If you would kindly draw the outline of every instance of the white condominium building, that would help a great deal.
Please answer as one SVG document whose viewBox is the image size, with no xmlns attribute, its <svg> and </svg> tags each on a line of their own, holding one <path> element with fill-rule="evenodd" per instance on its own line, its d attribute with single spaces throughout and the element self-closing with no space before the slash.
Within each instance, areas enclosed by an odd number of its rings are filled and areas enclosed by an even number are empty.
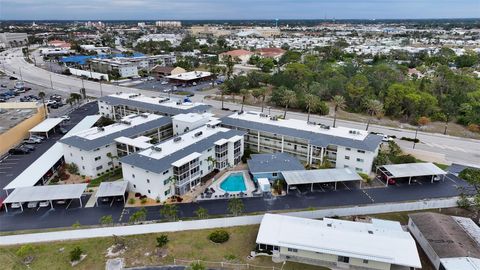
<svg viewBox="0 0 480 270">
<path fill-rule="evenodd" d="M 73 163 L 77 165 L 79 170 L 79 174 L 91 177 L 96 177 L 115 166 L 119 165 L 117 158 L 140 150 L 150 146 L 149 141 L 152 140 L 160 141 L 171 137 L 172 133 L 171 122 L 171 118 L 152 114 L 141 114 L 139 115 L 130 115 L 123 118 L 117 123 L 103 127 L 96 127 L 85 130 L 67 138 L 60 140 L 60 142 L 63 146 L 64 158 L 67 164 Z"/>
<path fill-rule="evenodd" d="M 148 149 L 123 157 L 121 161 L 124 180 L 129 182 L 129 191 L 138 192 L 151 198 L 163 201 L 173 195 L 183 195 L 201 182 L 202 178 L 217 170 L 221 170 L 239 163 L 243 154 L 243 138 L 244 132 L 218 127 L 218 121 L 214 120 L 206 125 L 158 144 Z"/>
<path fill-rule="evenodd" d="M 168 116 L 171 116 L 179 114 L 193 113 L 202 113 L 210 111 L 211 106 L 201 103 L 196 103 L 184 100 L 175 100 L 167 98 L 157 97 L 152 97 L 139 94 L 127 93 L 119 93 L 102 97 L 98 99 L 99 113 L 103 116 L 114 119 L 118 119 L 124 116 L 134 113 L 143 113 L 145 112 Z"/>
<path fill-rule="evenodd" d="M 351 168 L 359 172 L 370 173 L 374 159 L 377 155 L 382 140 L 381 136 L 370 134 L 366 131 L 343 127 L 332 127 L 296 119 L 282 119 L 257 112 L 240 112 L 221 118 L 222 126 L 247 132 L 245 139 L 245 147 L 261 153 L 266 153 L 285 152 L 294 155 L 301 160 L 309 164 L 321 164 L 326 160 L 330 162 L 335 168 Z"/>
</svg>

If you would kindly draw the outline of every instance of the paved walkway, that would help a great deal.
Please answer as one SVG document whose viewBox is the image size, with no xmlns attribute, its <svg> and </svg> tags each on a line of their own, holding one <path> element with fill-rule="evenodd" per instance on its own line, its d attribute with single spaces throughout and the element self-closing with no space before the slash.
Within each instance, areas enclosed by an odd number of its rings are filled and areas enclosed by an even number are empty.
<svg viewBox="0 0 480 270">
<path fill-rule="evenodd" d="M 96 196 L 95 196 L 98 190 L 99 189 L 95 189 L 95 190 L 92 194 L 87 202 L 84 207 L 86 208 L 90 208 L 95 207 L 96 202 L 97 200 Z"/>
<path fill-rule="evenodd" d="M 0 246 L 5 245 L 12 245 L 30 243 L 60 241 L 104 237 L 108 237 L 113 235 L 122 236 L 179 231 L 207 229 L 259 224 L 264 215 L 254 215 L 250 216 L 231 217 L 211 219 L 148 224 L 97 228 L 27 234 L 0 236 Z M 458 196 L 453 198 L 428 200 L 401 203 L 375 204 L 367 206 L 356 206 L 332 208 L 310 211 L 283 213 L 289 215 L 307 218 L 322 218 L 328 216 L 344 216 L 391 212 L 404 211 L 410 211 L 426 209 L 432 209 L 453 207 L 457 205 Z"/>
</svg>

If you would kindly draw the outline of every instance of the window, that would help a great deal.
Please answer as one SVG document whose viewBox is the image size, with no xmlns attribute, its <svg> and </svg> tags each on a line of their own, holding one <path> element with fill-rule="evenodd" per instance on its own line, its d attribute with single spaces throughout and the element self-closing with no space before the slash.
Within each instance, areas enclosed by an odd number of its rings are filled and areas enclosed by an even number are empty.
<svg viewBox="0 0 480 270">
<path fill-rule="evenodd" d="M 360 168 L 356 167 L 355 170 L 361 172 L 363 170 Z"/>
<path fill-rule="evenodd" d="M 358 161 L 356 162 L 364 162 L 364 159 L 359 158 L 355 159 Z"/>
<path fill-rule="evenodd" d="M 81 166 L 83 167 L 81 168 L 85 170 L 85 166 Z"/>
<path fill-rule="evenodd" d="M 148 179 L 146 179 L 147 183 L 150 183 L 150 180 Z"/>
<path fill-rule="evenodd" d="M 132 178 L 135 178 L 135 174 L 132 174 Z"/>
<path fill-rule="evenodd" d="M 363 150 L 357 150 L 358 153 L 365 153 L 365 151 Z"/>
<path fill-rule="evenodd" d="M 349 263 L 349 257 L 342 256 L 338 256 L 337 262 L 338 260 L 338 262 Z"/>
<path fill-rule="evenodd" d="M 275 177 L 279 174 L 275 172 L 276 173 L 272 173 L 272 176 Z"/>
<path fill-rule="evenodd" d="M 350 160 L 350 156 L 345 156 L 346 161 L 347 160 Z"/>
<path fill-rule="evenodd" d="M 133 187 L 136 188 L 136 185 L 134 183 Z"/>
<path fill-rule="evenodd" d="M 73 156 L 71 152 L 70 155 L 71 156 Z"/>
<path fill-rule="evenodd" d="M 164 180 L 163 184 L 164 182 L 164 185 L 166 185 L 170 182 L 170 178 L 165 180 Z"/>
<path fill-rule="evenodd" d="M 164 192 L 165 196 L 166 196 L 170 194 L 170 190 L 167 190 Z"/>
<path fill-rule="evenodd" d="M 151 190 L 149 188 L 148 191 L 149 195 L 151 192 Z"/>
<path fill-rule="evenodd" d="M 81 160 L 84 160 L 83 156 L 81 156 Z"/>
<path fill-rule="evenodd" d="M 99 155 L 97 158 L 96 156 L 94 160 L 97 161 L 101 159 L 101 157 Z"/>
<path fill-rule="evenodd" d="M 364 264 L 368 264 L 369 261 L 364 259 L 363 262 Z"/>
<path fill-rule="evenodd" d="M 96 169 L 97 171 L 102 169 L 103 167 L 104 166 L 100 166 L 96 167 Z"/>
<path fill-rule="evenodd" d="M 167 174 L 169 171 L 170 170 L 167 170 L 163 172 L 163 175 Z"/>
<path fill-rule="evenodd" d="M 297 253 L 298 251 L 298 249 L 288 248 L 289 253 L 290 252 L 294 252 Z"/>
</svg>

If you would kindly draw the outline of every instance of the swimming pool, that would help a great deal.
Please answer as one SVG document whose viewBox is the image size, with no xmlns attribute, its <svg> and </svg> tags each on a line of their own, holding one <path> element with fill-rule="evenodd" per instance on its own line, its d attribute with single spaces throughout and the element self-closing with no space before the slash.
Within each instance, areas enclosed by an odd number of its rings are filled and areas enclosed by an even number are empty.
<svg viewBox="0 0 480 270">
<path fill-rule="evenodd" d="M 228 192 L 239 192 L 243 191 L 244 192 L 246 191 L 246 187 L 243 174 L 244 173 L 241 172 L 237 173 L 232 173 L 223 180 L 220 184 L 220 188 L 225 191 Z"/>
</svg>

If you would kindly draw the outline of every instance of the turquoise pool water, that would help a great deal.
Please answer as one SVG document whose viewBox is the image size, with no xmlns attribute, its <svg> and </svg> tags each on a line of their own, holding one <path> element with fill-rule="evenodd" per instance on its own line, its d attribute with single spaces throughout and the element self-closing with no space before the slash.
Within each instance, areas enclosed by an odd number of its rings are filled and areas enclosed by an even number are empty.
<svg viewBox="0 0 480 270">
<path fill-rule="evenodd" d="M 243 173 L 232 173 L 225 179 L 220 183 L 220 188 L 228 192 L 238 192 L 242 191 L 244 192 L 246 191 L 246 187 L 243 175 Z"/>
</svg>

